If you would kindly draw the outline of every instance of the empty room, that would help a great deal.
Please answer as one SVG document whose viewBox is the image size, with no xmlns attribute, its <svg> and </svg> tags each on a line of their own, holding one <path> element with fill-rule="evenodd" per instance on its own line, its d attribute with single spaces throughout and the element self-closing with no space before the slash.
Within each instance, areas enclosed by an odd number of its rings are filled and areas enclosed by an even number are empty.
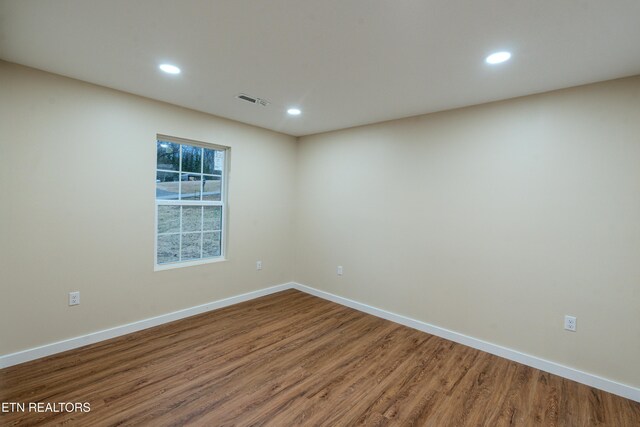
<svg viewBox="0 0 640 427">
<path fill-rule="evenodd" d="M 0 0 L 0 182 L 5 195 L 0 210 L 0 426 L 135 426 L 640 426 L 640 3 L 636 0 L 322 0 Z"/>
</svg>

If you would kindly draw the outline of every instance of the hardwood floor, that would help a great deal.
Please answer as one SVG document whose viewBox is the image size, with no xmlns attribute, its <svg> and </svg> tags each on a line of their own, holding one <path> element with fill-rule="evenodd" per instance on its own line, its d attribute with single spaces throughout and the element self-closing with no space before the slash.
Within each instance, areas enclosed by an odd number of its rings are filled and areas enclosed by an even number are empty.
<svg viewBox="0 0 640 427">
<path fill-rule="evenodd" d="M 277 426 L 310 425 L 344 426 L 357 425 L 474 426 L 573 426 L 606 425 L 619 427 L 640 425 L 640 404 L 538 370 L 347 308 L 294 290 L 290 290 L 10 368 L 0 370 L 0 402 L 90 402 L 89 413 L 0 413 L 0 425 L 40 425 L 57 424 L 90 426 L 113 425 L 270 425 Z"/>
</svg>

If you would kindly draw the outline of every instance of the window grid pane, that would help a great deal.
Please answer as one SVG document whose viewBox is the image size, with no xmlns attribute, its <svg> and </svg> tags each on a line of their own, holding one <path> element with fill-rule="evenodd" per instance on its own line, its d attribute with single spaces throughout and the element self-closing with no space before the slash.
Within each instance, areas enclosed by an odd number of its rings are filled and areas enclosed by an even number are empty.
<svg viewBox="0 0 640 427">
<path fill-rule="evenodd" d="M 204 244 L 203 251 L 203 257 L 213 257 L 220 256 L 221 252 L 222 245 L 221 232 L 204 232 L 203 235 L 203 240 Z"/>
<path fill-rule="evenodd" d="M 191 233 L 189 234 L 183 234 L 182 237 L 181 260 L 195 260 L 201 258 L 201 233 Z"/>
<path fill-rule="evenodd" d="M 157 231 L 159 235 L 164 234 L 175 233 L 180 231 L 180 206 L 170 205 L 158 205 L 158 212 Z"/>
<path fill-rule="evenodd" d="M 162 140 L 158 140 L 156 143 L 157 170 L 174 171 L 178 171 L 180 167 L 180 145 L 172 142 Z"/>
</svg>

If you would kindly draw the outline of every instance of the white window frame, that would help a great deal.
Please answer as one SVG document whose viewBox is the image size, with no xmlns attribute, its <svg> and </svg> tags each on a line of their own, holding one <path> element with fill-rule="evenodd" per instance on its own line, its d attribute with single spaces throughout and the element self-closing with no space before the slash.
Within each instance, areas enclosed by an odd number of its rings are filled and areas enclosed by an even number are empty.
<svg viewBox="0 0 640 427">
<path fill-rule="evenodd" d="M 220 201 L 204 200 L 159 200 L 154 196 L 155 203 L 154 210 L 154 271 L 159 271 L 192 266 L 226 261 L 227 221 L 227 202 L 230 147 L 159 134 L 153 144 L 160 140 L 181 145 L 186 145 L 220 151 L 224 151 L 224 161 L 220 188 L 221 194 Z M 163 235 L 169 235 L 174 234 L 178 235 L 189 234 L 182 231 L 182 211 L 180 215 L 180 232 L 158 233 L 158 209 L 160 205 L 183 206 L 222 206 L 220 237 L 220 256 L 213 257 L 158 264 L 158 236 Z M 182 150 L 180 149 L 179 170 L 170 170 L 158 169 L 157 158 L 154 173 L 154 177 L 160 172 L 178 173 L 179 184 L 179 198 L 182 190 L 181 179 L 183 173 L 189 173 L 182 171 Z M 203 176 L 204 166 L 204 156 L 203 156 L 199 175 Z M 204 235 L 201 230 L 201 256 L 203 249 L 203 239 Z M 179 255 L 181 256 L 182 248 L 182 237 L 180 237 Z M 205 221 L 203 216 L 200 221 Z"/>
</svg>

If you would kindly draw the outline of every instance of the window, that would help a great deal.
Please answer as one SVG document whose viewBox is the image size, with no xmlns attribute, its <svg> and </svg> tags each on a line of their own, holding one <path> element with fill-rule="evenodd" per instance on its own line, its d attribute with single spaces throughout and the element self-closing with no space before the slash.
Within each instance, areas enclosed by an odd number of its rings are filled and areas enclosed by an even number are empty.
<svg viewBox="0 0 640 427">
<path fill-rule="evenodd" d="M 157 161 L 156 166 L 156 269 L 160 269 L 199 264 L 221 259 L 224 255 L 225 191 L 225 161 L 228 148 L 204 144 L 198 145 L 194 142 L 159 136 L 156 142 Z"/>
</svg>

